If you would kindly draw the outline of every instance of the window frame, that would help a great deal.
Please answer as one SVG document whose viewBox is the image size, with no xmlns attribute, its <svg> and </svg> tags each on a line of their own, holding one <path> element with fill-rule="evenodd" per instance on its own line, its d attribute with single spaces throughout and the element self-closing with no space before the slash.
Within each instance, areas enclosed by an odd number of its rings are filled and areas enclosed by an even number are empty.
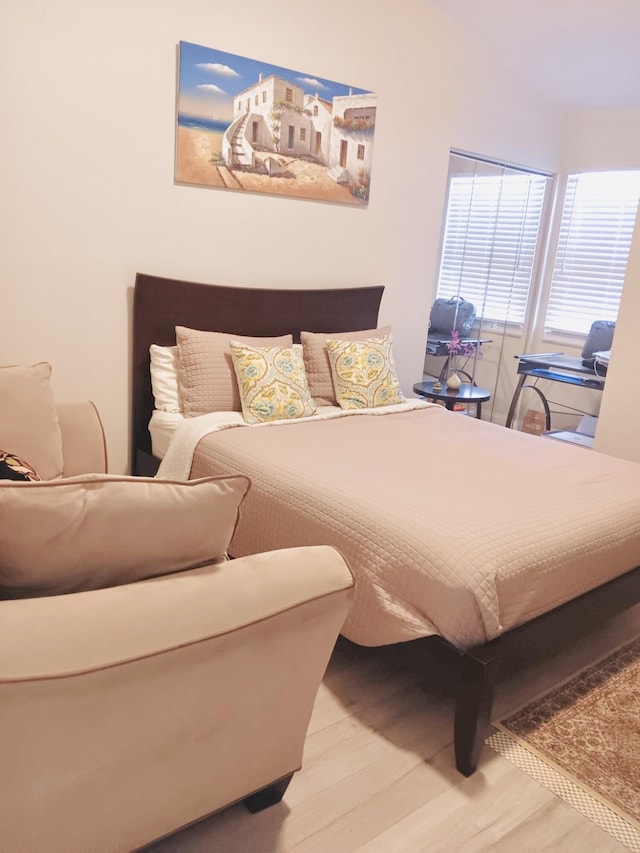
<svg viewBox="0 0 640 853">
<path fill-rule="evenodd" d="M 461 158 L 472 164 L 474 169 L 485 166 L 503 170 L 501 174 L 496 173 L 494 177 L 502 179 L 508 170 L 519 176 L 539 177 L 545 182 L 540 203 L 540 213 L 536 239 L 534 245 L 526 297 L 521 319 L 514 320 L 507 317 L 495 317 L 483 312 L 483 306 L 475 303 L 476 309 L 476 324 L 484 330 L 502 329 L 505 334 L 520 336 L 525 335 L 530 327 L 538 303 L 542 265 L 543 266 L 554 193 L 556 175 L 550 172 L 506 162 L 451 148 L 443 215 L 439 257 L 435 283 L 435 297 L 453 295 L 440 291 L 450 201 L 452 178 L 459 177 L 453 173 L 453 157 Z M 458 294 L 474 302 L 472 295 L 467 296 L 459 288 Z"/>
<path fill-rule="evenodd" d="M 553 225 L 547 248 L 547 260 L 539 305 L 538 325 L 540 340 L 580 347 L 588 334 L 590 323 L 594 320 L 613 319 L 603 308 L 602 315 L 593 316 L 591 320 L 585 321 L 582 330 L 563 328 L 548 321 L 555 273 L 560 259 L 565 255 L 564 246 L 560 246 L 565 238 L 563 231 L 566 226 L 566 211 L 572 178 L 586 175 L 627 172 L 636 174 L 640 181 L 640 169 L 599 169 L 572 171 L 562 175 L 562 191 L 558 193 Z M 635 217 L 631 216 L 627 226 L 630 230 L 629 249 L 633 240 L 638 213 L 637 208 Z M 621 276 L 618 297 L 618 312 L 623 289 L 629 252 L 627 251 L 624 265 L 625 269 Z"/>
</svg>

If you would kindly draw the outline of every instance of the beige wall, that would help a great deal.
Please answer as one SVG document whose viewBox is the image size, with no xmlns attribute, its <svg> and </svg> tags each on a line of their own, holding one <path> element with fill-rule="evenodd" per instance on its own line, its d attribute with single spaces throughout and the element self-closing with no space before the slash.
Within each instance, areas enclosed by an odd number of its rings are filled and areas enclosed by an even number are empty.
<svg viewBox="0 0 640 853">
<path fill-rule="evenodd" d="M 452 70 L 458 80 L 455 111 L 451 131 L 451 148 L 516 165 L 553 172 L 560 169 L 562 148 L 563 117 L 562 112 L 525 86 L 520 78 L 503 72 L 486 54 L 481 41 L 458 35 L 455 41 L 457 48 Z M 517 379 L 515 356 L 528 350 L 523 333 L 513 331 L 503 335 L 501 329 L 492 331 L 483 328 L 483 337 L 490 337 L 494 343 L 483 345 L 483 358 L 475 363 L 475 376 L 477 384 L 492 391 L 491 400 L 483 406 L 483 417 L 504 424 Z M 425 368 L 429 373 L 439 373 L 443 360 L 426 357 Z"/>
<path fill-rule="evenodd" d="M 585 171 L 601 169 L 640 169 L 640 108 L 627 110 L 572 111 L 564 117 L 562 137 L 562 167 L 564 171 Z"/>
<path fill-rule="evenodd" d="M 527 165 L 554 168 L 558 150 L 558 115 L 484 55 L 480 44 L 468 42 L 425 0 L 327 0 L 320 7 L 297 4 L 271 13 L 262 0 L 245 0 L 240 7 L 194 0 L 112 0 L 107 4 L 80 0 L 3 0 L 0 9 L 3 49 L 0 55 L 0 103 L 4 133 L 0 173 L 0 203 L 3 251 L 0 272 L 4 319 L 0 363 L 52 362 L 55 396 L 60 400 L 93 398 L 105 419 L 112 471 L 125 471 L 128 465 L 129 358 L 131 289 L 136 271 L 234 285 L 302 287 L 385 284 L 380 320 L 394 325 L 398 371 L 406 391 L 421 375 L 427 322 L 437 260 L 449 147 L 453 146 Z M 173 185 L 176 50 L 179 40 L 191 41 L 376 91 L 379 103 L 370 202 L 368 209 Z"/>
</svg>

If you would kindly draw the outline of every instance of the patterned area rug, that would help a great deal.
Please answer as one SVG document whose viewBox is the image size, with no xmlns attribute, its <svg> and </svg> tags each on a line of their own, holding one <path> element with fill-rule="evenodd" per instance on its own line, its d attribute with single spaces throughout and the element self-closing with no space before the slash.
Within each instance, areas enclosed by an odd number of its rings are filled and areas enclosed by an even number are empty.
<svg viewBox="0 0 640 853">
<path fill-rule="evenodd" d="M 487 739 L 488 745 L 580 811 L 631 850 L 640 851 L 640 638 L 626 645 L 505 719 L 493 724 L 497 731 Z"/>
</svg>

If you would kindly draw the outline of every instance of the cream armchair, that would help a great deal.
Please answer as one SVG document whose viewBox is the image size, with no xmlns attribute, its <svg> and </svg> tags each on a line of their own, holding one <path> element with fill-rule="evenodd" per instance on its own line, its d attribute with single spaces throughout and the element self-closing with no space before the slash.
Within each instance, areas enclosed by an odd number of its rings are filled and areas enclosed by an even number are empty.
<svg viewBox="0 0 640 853">
<path fill-rule="evenodd" d="M 63 468 L 63 476 L 70 477 L 85 473 L 105 473 L 107 469 L 107 452 L 103 426 L 95 404 L 89 400 L 85 402 L 56 403 L 57 416 L 62 438 Z"/>
<path fill-rule="evenodd" d="M 331 547 L 316 546 L 266 553 L 100 590 L 0 602 L 0 850 L 4 853 L 111 853 L 134 850 L 241 799 L 253 812 L 279 801 L 300 762 L 314 699 L 353 593 L 353 578 L 341 555 Z M 104 441 L 97 412 L 88 405 L 60 407 L 65 475 L 106 468 Z"/>
</svg>

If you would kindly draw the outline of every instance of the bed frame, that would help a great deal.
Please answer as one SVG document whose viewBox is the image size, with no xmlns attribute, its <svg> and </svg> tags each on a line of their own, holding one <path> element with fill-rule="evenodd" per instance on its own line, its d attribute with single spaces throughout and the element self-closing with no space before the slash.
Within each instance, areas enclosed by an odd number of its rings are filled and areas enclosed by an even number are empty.
<svg viewBox="0 0 640 853">
<path fill-rule="evenodd" d="M 182 281 L 138 273 L 135 280 L 133 310 L 132 440 L 132 472 L 137 475 L 154 476 L 160 462 L 152 456 L 148 425 L 153 408 L 149 348 L 151 344 L 170 346 L 176 343 L 175 326 L 179 325 L 200 330 L 226 332 L 247 336 L 279 336 L 292 333 L 296 342 L 300 342 L 300 331 L 329 333 L 376 328 L 383 286 L 340 289 L 300 290 L 285 289 L 277 290 L 212 285 Z"/>
<path fill-rule="evenodd" d="M 254 336 L 276 336 L 291 333 L 298 342 L 301 331 L 334 332 L 376 328 L 383 286 L 313 290 L 262 289 L 202 284 L 137 273 L 135 282 L 133 312 L 132 417 L 132 472 L 137 475 L 154 476 L 160 463 L 152 454 L 148 424 L 153 410 L 149 350 L 150 344 L 175 345 L 175 325 L 181 325 L 207 331 L 217 331 Z M 640 567 L 558 608 L 487 643 L 462 651 L 440 637 L 428 638 L 428 642 L 441 645 L 453 670 L 456 699 L 454 723 L 454 745 L 457 769 L 467 777 L 475 771 L 483 743 L 489 728 L 494 693 L 500 662 L 530 645 L 535 647 L 539 637 L 558 636 L 558 627 L 569 622 L 579 631 L 586 630 L 640 602 Z"/>
</svg>

